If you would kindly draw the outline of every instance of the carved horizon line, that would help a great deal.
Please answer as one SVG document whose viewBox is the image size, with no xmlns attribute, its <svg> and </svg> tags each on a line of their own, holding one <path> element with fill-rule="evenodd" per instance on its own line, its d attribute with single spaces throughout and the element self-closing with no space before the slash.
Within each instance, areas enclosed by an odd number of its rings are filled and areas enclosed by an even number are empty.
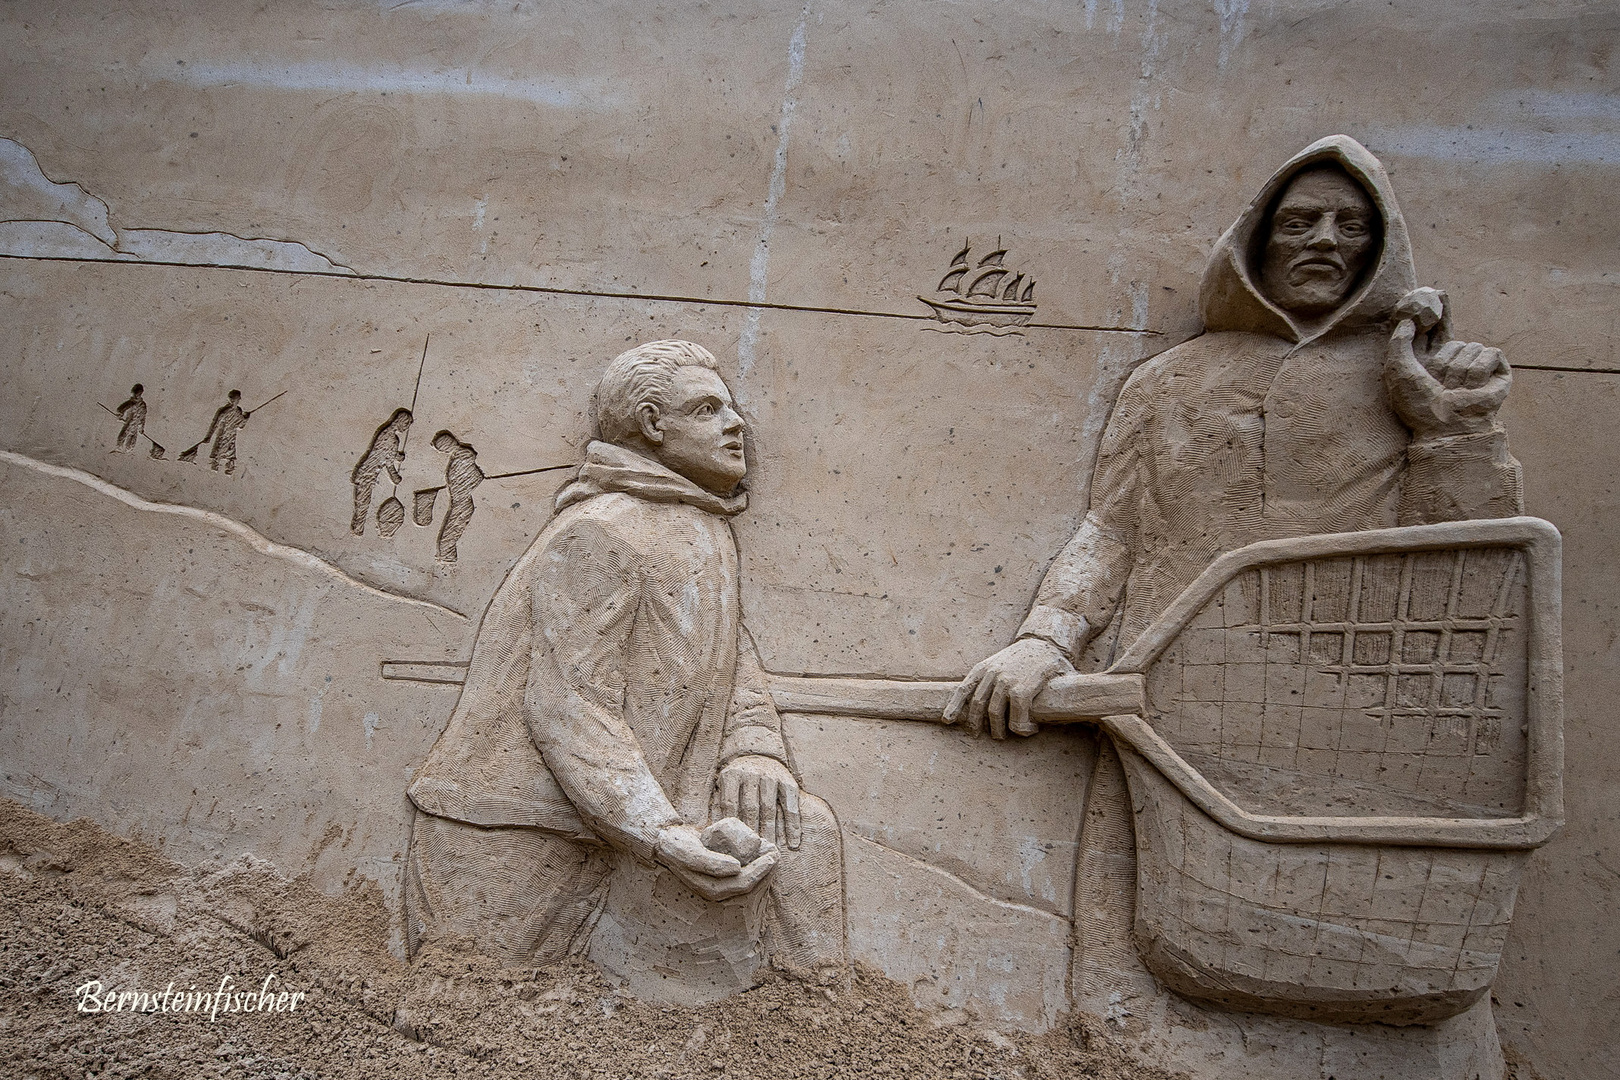
<svg viewBox="0 0 1620 1080">
<path fill-rule="evenodd" d="M 137 258 L 121 259 L 57 256 L 34 256 L 0 253 L 0 260 L 41 261 L 126 266 L 150 266 L 205 270 L 226 270 L 270 274 L 322 277 L 348 281 L 378 281 L 446 287 L 680 304 L 748 308 L 884 318 L 927 323 L 936 321 L 932 315 L 822 306 L 682 296 L 516 284 L 502 284 L 413 277 L 362 272 L 292 270 L 219 263 L 191 263 Z M 1022 329 L 1046 329 L 1163 336 L 1165 332 L 1146 328 L 1031 322 Z M 1563 373 L 1620 375 L 1620 368 L 1547 364 L 1515 360 L 1512 369 Z"/>
<path fill-rule="evenodd" d="M 458 288 L 637 301 L 843 315 L 902 320 L 910 322 L 934 322 L 934 315 L 841 307 L 652 293 L 645 293 L 509 283 L 495 283 L 386 274 L 355 270 L 348 272 L 260 267 L 227 263 L 192 263 L 142 258 L 100 259 L 83 256 L 0 254 L 0 259 L 117 265 L 130 265 L 242 271 L 269 274 L 322 277 L 348 281 L 376 281 Z M 1045 329 L 1163 336 L 1161 331 L 1138 327 L 1032 322 L 1024 325 L 1024 329 Z"/>
<path fill-rule="evenodd" d="M 244 523 L 215 512 L 181 504 L 154 502 L 81 469 L 44 462 L 13 451 L 0 449 L 0 461 L 50 476 L 72 480 L 134 509 L 191 518 L 236 536 L 260 553 L 324 575 L 383 599 L 425 607 L 467 622 L 468 616 L 436 602 L 389 591 L 352 577 L 336 565 L 307 551 L 271 540 Z"/>
</svg>

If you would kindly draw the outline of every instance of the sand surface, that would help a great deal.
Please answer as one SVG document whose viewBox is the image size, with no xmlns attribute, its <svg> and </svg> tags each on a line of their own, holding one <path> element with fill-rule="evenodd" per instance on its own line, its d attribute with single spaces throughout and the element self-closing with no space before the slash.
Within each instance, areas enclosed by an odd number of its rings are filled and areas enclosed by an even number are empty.
<svg viewBox="0 0 1620 1080">
<path fill-rule="evenodd" d="M 828 984 L 791 971 L 769 972 L 759 987 L 728 1001 L 700 1008 L 652 1006 L 625 997 L 591 965 L 580 960 L 548 968 L 504 968 L 493 961 L 428 953 L 409 966 L 388 955 L 385 909 L 373 891 L 332 898 L 249 857 L 214 870 L 183 868 L 143 843 L 113 836 L 86 820 L 61 825 L 8 801 L 0 806 L 0 1075 L 23 1077 L 237 1077 L 272 1080 L 378 1077 L 619 1078 L 908 1078 L 1169 1080 L 1169 1074 L 1133 1065 L 1100 1023 L 1086 1017 L 1039 1037 L 995 1032 L 959 1012 L 945 1020 L 912 1007 L 905 988 L 867 969 Z M 79 1012 L 79 987 L 98 980 L 106 991 L 213 993 L 226 975 L 257 1004 L 269 975 L 271 991 L 306 994 L 294 1009 L 219 1012 L 177 1011 L 174 993 L 157 1012 L 133 1012 L 133 997 L 112 1012 Z"/>
</svg>

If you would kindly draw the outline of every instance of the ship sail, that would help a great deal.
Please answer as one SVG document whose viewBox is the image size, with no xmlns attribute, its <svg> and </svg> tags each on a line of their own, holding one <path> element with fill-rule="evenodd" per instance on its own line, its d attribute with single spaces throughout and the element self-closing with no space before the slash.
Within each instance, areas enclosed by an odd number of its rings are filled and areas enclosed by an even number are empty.
<svg viewBox="0 0 1620 1080">
<path fill-rule="evenodd" d="M 974 278 L 966 293 L 969 298 L 986 297 L 993 301 L 997 296 L 999 286 L 1001 281 L 1010 271 L 998 265 L 987 269 L 980 270 Z"/>
<path fill-rule="evenodd" d="M 987 330 L 993 333 L 1020 333 L 1020 327 L 1028 325 L 1035 312 L 1034 279 L 1004 264 L 1008 251 L 1001 247 L 998 236 L 996 249 L 973 261 L 970 241 L 955 254 L 933 297 L 919 296 L 933 311 L 936 319 L 963 332 Z"/>
</svg>

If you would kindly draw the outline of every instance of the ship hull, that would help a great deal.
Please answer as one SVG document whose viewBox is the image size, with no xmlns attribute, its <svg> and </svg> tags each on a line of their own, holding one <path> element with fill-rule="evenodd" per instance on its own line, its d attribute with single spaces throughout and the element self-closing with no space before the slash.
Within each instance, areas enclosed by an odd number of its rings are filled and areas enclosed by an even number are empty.
<svg viewBox="0 0 1620 1080">
<path fill-rule="evenodd" d="M 979 304 L 963 301 L 933 299 L 919 295 L 918 299 L 930 306 L 941 321 L 958 324 L 967 327 L 984 326 L 1010 328 L 1027 326 L 1033 317 L 1035 310 L 1034 305 L 992 304 Z"/>
</svg>

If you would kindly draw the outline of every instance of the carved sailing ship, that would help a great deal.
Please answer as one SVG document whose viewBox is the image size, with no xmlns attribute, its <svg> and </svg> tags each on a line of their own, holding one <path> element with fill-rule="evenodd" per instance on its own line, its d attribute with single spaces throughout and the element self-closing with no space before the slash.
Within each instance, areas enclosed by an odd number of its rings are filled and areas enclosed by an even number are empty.
<svg viewBox="0 0 1620 1080">
<path fill-rule="evenodd" d="M 953 259 L 948 271 L 938 284 L 935 297 L 919 296 L 941 322 L 969 330 L 979 329 L 1012 333 L 1029 324 L 1036 310 L 1034 279 L 1005 266 L 1006 251 L 997 240 L 997 248 L 974 264 L 970 261 L 971 245 L 965 246 Z"/>
</svg>

